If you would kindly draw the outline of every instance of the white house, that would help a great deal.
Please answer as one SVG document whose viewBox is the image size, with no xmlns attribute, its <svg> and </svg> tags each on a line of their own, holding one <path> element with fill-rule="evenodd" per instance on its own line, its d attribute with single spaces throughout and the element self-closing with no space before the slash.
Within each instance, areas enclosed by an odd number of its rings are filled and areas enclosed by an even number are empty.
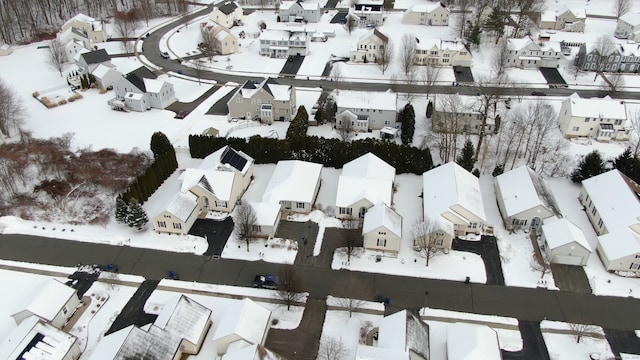
<svg viewBox="0 0 640 360">
<path fill-rule="evenodd" d="M 385 204 L 380 204 L 370 208 L 365 215 L 362 230 L 364 248 L 370 250 L 378 251 L 384 255 L 397 257 L 400 247 L 402 236 L 402 217 L 396 212 Z"/>
<path fill-rule="evenodd" d="M 37 316 L 30 316 L 19 324 L 0 344 L 0 359 L 36 359 L 59 360 L 75 360 L 79 359 L 80 355 L 79 341 L 75 336 L 68 334 L 49 324 Z"/>
<path fill-rule="evenodd" d="M 436 246 L 450 250 L 452 238 L 471 233 L 479 234 L 483 232 L 486 219 L 478 178 L 454 162 L 450 162 L 423 173 L 423 201 L 424 221 L 431 225 L 431 230 L 437 233 Z"/>
<path fill-rule="evenodd" d="M 73 27 L 60 32 L 56 35 L 58 40 L 64 49 L 65 61 L 68 62 L 73 62 L 80 53 L 89 51 L 91 48 L 91 43 L 85 31 Z"/>
<path fill-rule="evenodd" d="M 502 358 L 498 337 L 496 331 L 485 325 L 480 325 L 456 322 L 452 324 L 448 324 L 446 335 L 447 340 L 446 344 L 447 360 L 501 360 Z"/>
<path fill-rule="evenodd" d="M 543 220 L 558 214 L 557 207 L 551 191 L 547 187 L 542 178 L 532 170 L 524 165 L 495 177 L 495 183 L 496 197 L 499 209 L 503 219 L 506 230 L 533 229 L 537 229 L 541 224 Z"/>
<path fill-rule="evenodd" d="M 226 353 L 222 357 L 220 360 L 272 360 L 283 359 L 283 357 L 269 349 L 260 344 L 256 344 L 248 346 L 237 349 L 231 349 Z"/>
<path fill-rule="evenodd" d="M 176 360 L 188 355 L 198 354 L 203 344 L 206 335 L 212 323 L 211 316 L 213 311 L 184 295 L 174 297 L 167 302 L 154 322 L 145 330 L 133 325 L 107 335 L 101 339 L 89 358 L 91 360 L 135 359 Z"/>
<path fill-rule="evenodd" d="M 92 72 L 97 84 L 98 88 L 104 90 L 113 85 L 117 80 L 123 76 L 119 71 L 111 67 L 107 66 L 103 64 L 99 64 Z"/>
<path fill-rule="evenodd" d="M 72 28 L 82 29 L 87 35 L 89 39 L 92 43 L 103 42 L 107 41 L 108 38 L 105 27 L 102 21 L 101 21 L 80 13 L 70 19 L 62 25 L 62 31 Z"/>
<path fill-rule="evenodd" d="M 270 326 L 271 312 L 248 298 L 246 298 L 235 303 L 227 308 L 219 322 L 213 337 L 213 341 L 217 349 L 217 354 L 221 356 L 228 352 L 231 352 L 249 346 L 258 344 L 263 345 L 265 341 Z"/>
<path fill-rule="evenodd" d="M 24 307 L 23 309 L 11 315 L 17 324 L 19 324 L 30 316 L 35 315 L 57 328 L 61 329 L 72 316 L 80 305 L 80 300 L 76 294 L 76 290 L 64 284 L 57 280 L 52 279 L 43 286 L 38 291 Z"/>
<path fill-rule="evenodd" d="M 382 360 L 430 360 L 430 349 L 429 326 L 424 322 L 407 310 L 403 310 L 386 316 L 380 321 L 377 346 L 362 345 L 358 345 L 356 351 L 355 358 L 361 360 L 367 360 L 371 359 Z"/>
<path fill-rule="evenodd" d="M 594 138 L 599 141 L 622 140 L 629 140 L 630 130 L 627 126 L 627 111 L 625 102 L 620 100 L 614 100 L 609 97 L 585 99 L 580 97 L 575 93 L 563 100 L 558 117 L 559 127 L 564 136 L 568 138 L 577 137 L 585 137 Z"/>
<path fill-rule="evenodd" d="M 585 266 L 592 251 L 592 250 L 582 231 L 574 224 L 565 218 L 558 219 L 553 217 L 544 220 L 538 241 L 548 263 Z"/>
<path fill-rule="evenodd" d="M 111 63 L 111 58 L 108 54 L 105 49 L 100 49 L 95 51 L 83 52 L 77 57 L 76 64 L 78 68 L 80 74 L 87 74 L 91 73 L 100 65 L 106 66 L 112 68 L 115 66 Z"/>
<path fill-rule="evenodd" d="M 260 55 L 269 56 L 273 58 L 285 58 L 289 56 L 306 56 L 308 52 L 310 38 L 306 31 L 303 27 L 299 29 L 280 30 L 278 29 L 267 29 L 261 32 L 259 39 L 260 47 Z"/>
<path fill-rule="evenodd" d="M 236 2 L 232 1 L 225 1 L 224 3 L 215 5 L 212 11 L 209 15 L 209 19 L 221 25 L 227 29 L 229 29 L 233 26 L 238 22 L 242 20 L 243 16 L 243 10 Z"/>
<path fill-rule="evenodd" d="M 262 203 L 254 202 L 249 202 L 256 215 L 256 223 L 253 228 L 253 236 L 272 238 L 275 237 L 275 234 L 280 221 L 281 213 L 281 208 L 279 204 L 275 204 L 260 202 Z"/>
<path fill-rule="evenodd" d="M 511 38 L 507 39 L 507 60 L 505 65 L 508 67 L 516 67 L 526 69 L 545 67 L 550 67 L 554 68 L 558 67 L 559 62 L 561 55 L 560 43 L 550 41 L 544 42 L 536 42 L 529 37 L 525 37 L 519 39 Z"/>
<path fill-rule="evenodd" d="M 113 85 L 116 98 L 108 100 L 108 104 L 114 109 L 121 110 L 130 110 L 142 112 L 152 108 L 163 109 L 169 105 L 176 101 L 175 93 L 173 84 L 165 81 L 157 80 L 157 76 L 147 68 L 142 66 L 115 81 Z"/>
<path fill-rule="evenodd" d="M 278 162 L 269 182 L 262 197 L 262 202 L 281 205 L 282 210 L 297 213 L 310 213 L 313 207 L 320 185 L 320 176 L 322 169 L 322 165 L 314 163 L 296 160 L 285 160 Z"/>
<path fill-rule="evenodd" d="M 383 92 L 355 91 L 342 90 L 337 94 L 336 103 L 337 107 L 336 120 L 337 126 L 342 125 L 342 121 L 351 121 L 354 130 L 365 132 L 369 130 L 379 130 L 386 126 L 391 127 L 396 127 L 397 105 L 397 94 L 391 91 Z"/>
<path fill-rule="evenodd" d="M 360 26 L 381 26 L 384 20 L 383 16 L 384 8 L 384 0 L 356 0 L 352 8 L 349 9 L 349 14 L 355 15 L 355 19 L 357 19 Z"/>
<path fill-rule="evenodd" d="M 617 170 L 612 170 L 582 181 L 582 188 L 580 196 L 580 200 L 595 231 L 599 236 L 596 250 L 607 271 L 629 271 L 640 272 L 640 205 L 637 195 L 636 184 Z"/>
<path fill-rule="evenodd" d="M 164 233 L 184 235 L 187 234 L 193 224 L 203 211 L 202 205 L 199 205 L 197 196 L 191 192 L 183 193 L 179 191 L 173 198 L 167 207 L 153 219 L 154 227 L 154 231 L 160 233 Z"/>
<path fill-rule="evenodd" d="M 279 17 L 280 21 L 318 23 L 321 17 L 321 10 L 318 2 L 309 2 L 297 0 L 286 0 L 281 2 L 279 10 Z"/>
<path fill-rule="evenodd" d="M 586 12 L 584 8 L 580 9 L 574 9 L 570 8 L 565 5 L 561 5 L 558 9 L 544 12 L 541 15 L 538 25 L 539 29 L 557 30 L 571 32 L 584 32 L 586 17 Z"/>
<path fill-rule="evenodd" d="M 377 63 L 384 56 L 385 52 L 390 51 L 386 47 L 389 41 L 388 37 L 376 29 L 373 29 L 361 37 L 358 41 L 355 47 L 351 51 L 351 62 L 358 63 Z"/>
<path fill-rule="evenodd" d="M 382 204 L 389 206 L 392 204 L 393 188 L 395 177 L 395 168 L 388 164 L 370 152 L 347 163 L 343 166 L 341 174 L 338 181 L 336 200 L 336 217 L 340 219 L 344 219 L 352 217 L 363 218 L 368 209 L 375 205 Z"/>
<path fill-rule="evenodd" d="M 0 45 L 0 56 L 6 56 L 10 55 L 13 51 L 12 47 L 8 44 L 2 44 L 4 45 Z"/>
<path fill-rule="evenodd" d="M 436 2 L 428 1 L 424 3 L 415 5 L 404 12 L 402 24 L 437 26 L 448 26 L 449 14 L 450 12 L 444 3 L 437 1 Z"/>
<path fill-rule="evenodd" d="M 468 67 L 472 66 L 473 60 L 471 54 L 462 42 L 455 40 L 444 40 L 421 37 L 423 38 L 417 38 L 416 49 L 414 57 L 414 64 L 419 65 L 446 66 L 464 66 Z"/>
<path fill-rule="evenodd" d="M 638 42 L 640 41 L 640 13 L 628 12 L 620 17 L 617 22 L 617 25 L 614 34 L 615 38 L 626 39 L 633 41 Z"/>
</svg>

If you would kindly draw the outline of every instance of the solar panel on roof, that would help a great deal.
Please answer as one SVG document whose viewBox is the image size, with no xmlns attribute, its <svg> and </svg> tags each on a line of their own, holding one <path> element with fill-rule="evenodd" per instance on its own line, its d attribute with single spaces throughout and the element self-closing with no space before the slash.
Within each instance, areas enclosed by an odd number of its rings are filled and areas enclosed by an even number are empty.
<svg viewBox="0 0 640 360">
<path fill-rule="evenodd" d="M 247 162 L 247 159 L 238 154 L 234 149 L 228 148 L 223 155 L 221 161 L 222 164 L 228 164 L 233 167 L 239 171 L 243 170 Z"/>
</svg>

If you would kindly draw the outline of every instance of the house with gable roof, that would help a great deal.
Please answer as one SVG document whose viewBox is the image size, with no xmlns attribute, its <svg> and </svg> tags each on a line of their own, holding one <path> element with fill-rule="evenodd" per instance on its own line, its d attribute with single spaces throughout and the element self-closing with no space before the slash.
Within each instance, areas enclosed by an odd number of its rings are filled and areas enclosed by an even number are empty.
<svg viewBox="0 0 640 360">
<path fill-rule="evenodd" d="M 383 204 L 391 206 L 392 202 L 394 181 L 395 179 L 395 169 L 390 165 L 372 153 L 369 152 L 345 164 L 342 169 L 338 182 L 336 198 L 336 217 L 339 219 L 360 218 L 364 218 L 368 209 L 376 205 Z"/>
<path fill-rule="evenodd" d="M 56 36 L 57 39 L 63 47 L 66 62 L 74 62 L 79 54 L 90 51 L 91 47 L 91 43 L 85 31 L 73 27 L 60 32 Z"/>
<path fill-rule="evenodd" d="M 115 81 L 113 85 L 116 97 L 107 103 L 114 109 L 121 110 L 145 111 L 152 108 L 163 109 L 169 105 L 176 101 L 174 88 L 173 84 L 165 81 L 157 80 L 157 76 L 146 67 L 141 66 Z"/>
<path fill-rule="evenodd" d="M 285 29 L 266 29 L 262 31 L 259 38 L 260 48 L 260 55 L 268 56 L 274 58 L 286 58 L 289 56 L 307 56 L 309 49 L 310 36 L 307 33 L 306 28 L 301 27 L 297 28 L 292 27 Z"/>
<path fill-rule="evenodd" d="M 114 68 L 114 66 L 111 62 L 111 58 L 107 52 L 103 49 L 96 50 L 82 53 L 77 57 L 76 63 L 80 74 L 87 74 L 92 73 L 100 64 L 107 67 Z"/>
<path fill-rule="evenodd" d="M 607 271 L 627 271 L 640 272 L 640 203 L 638 199 L 639 187 L 630 179 L 616 169 L 607 172 L 582 181 L 582 187 L 579 199 L 598 237 L 597 253 Z"/>
<path fill-rule="evenodd" d="M 225 1 L 224 3 L 215 5 L 212 11 L 209 15 L 209 19 L 214 22 L 221 25 L 227 29 L 229 29 L 237 23 L 235 22 L 241 21 L 243 17 L 243 10 L 236 2 L 232 1 Z"/>
<path fill-rule="evenodd" d="M 67 21 L 62 25 L 62 31 L 64 31 L 71 28 L 75 28 L 83 30 L 87 34 L 88 38 L 92 43 L 103 42 L 107 41 L 108 37 L 106 31 L 106 29 L 103 22 L 95 19 L 86 15 L 79 13 Z"/>
<path fill-rule="evenodd" d="M 531 68 L 548 67 L 557 68 L 561 55 L 561 51 L 560 44 L 555 42 L 535 42 L 530 36 L 519 39 L 511 38 L 507 39 L 507 60 L 505 65 L 508 67 L 514 67 L 530 69 Z"/>
<path fill-rule="evenodd" d="M 279 9 L 279 17 L 280 21 L 318 23 L 322 15 L 319 3 L 315 2 L 308 2 L 297 0 L 282 0 Z"/>
<path fill-rule="evenodd" d="M 238 301 L 227 308 L 219 322 L 213 337 L 213 342 L 216 347 L 218 356 L 221 356 L 227 353 L 231 353 L 252 345 L 264 345 L 270 325 L 271 315 L 271 311 L 265 308 L 246 297 L 245 299 Z"/>
<path fill-rule="evenodd" d="M 310 213 L 313 207 L 320 187 L 321 180 L 320 176 L 322 169 L 322 165 L 320 164 L 297 160 L 283 160 L 278 162 L 262 197 L 262 202 L 279 205 L 283 211 L 298 213 Z"/>
<path fill-rule="evenodd" d="M 385 127 L 396 128 L 397 104 L 397 94 L 391 91 L 382 92 L 358 91 L 342 90 L 337 94 L 336 103 L 337 108 L 336 117 L 337 126 L 341 125 L 343 121 L 351 121 L 353 130 L 365 132 L 371 130 L 379 130 Z"/>
<path fill-rule="evenodd" d="M 351 62 L 358 63 L 376 63 L 384 54 L 386 45 L 387 47 L 389 42 L 388 37 L 376 29 L 373 29 L 360 38 L 357 43 L 355 48 L 351 50 Z"/>
<path fill-rule="evenodd" d="M 349 14 L 354 15 L 354 19 L 358 21 L 358 26 L 366 26 L 368 25 L 379 26 L 383 25 L 384 1 L 382 0 L 356 0 L 354 5 L 349 10 Z"/>
<path fill-rule="evenodd" d="M 431 122 L 432 128 L 432 132 L 439 133 L 480 134 L 484 123 L 484 133 L 493 133 L 495 130 L 495 116 L 489 116 L 483 122 L 483 117 L 480 111 L 482 105 L 478 100 L 478 96 L 463 96 L 457 94 L 454 96 L 439 96 L 434 99 L 434 110 Z"/>
<path fill-rule="evenodd" d="M 559 218 L 552 217 L 543 220 L 543 224 L 539 229 L 540 235 L 538 238 L 538 242 L 547 262 L 558 264 L 585 266 L 592 251 L 590 246 L 582 230 L 566 218 Z"/>
<path fill-rule="evenodd" d="M 515 169 L 506 172 L 500 175 L 495 178 L 495 187 L 498 206 L 503 219 L 506 230 L 532 229 L 536 229 L 541 225 L 543 220 L 556 215 L 560 215 L 558 208 L 551 192 L 546 185 L 541 177 L 527 166 L 523 165 Z"/>
<path fill-rule="evenodd" d="M 430 352 L 429 326 L 410 311 L 406 310 L 402 310 L 393 314 L 385 316 L 380 322 L 377 345 L 373 346 L 365 345 L 357 345 L 355 358 L 359 360 L 367 360 L 371 359 L 382 360 L 430 360 Z"/>
<path fill-rule="evenodd" d="M 419 65 L 446 66 L 472 66 L 473 60 L 470 52 L 463 43 L 457 40 L 443 40 L 427 38 L 416 38 L 416 49 L 414 57 L 414 64 Z"/>
<path fill-rule="evenodd" d="M 585 137 L 594 138 L 599 141 L 607 142 L 611 140 L 628 140 L 630 135 L 630 130 L 627 126 L 627 111 L 625 102 L 621 100 L 614 100 L 609 97 L 602 98 L 592 98 L 590 99 L 582 98 L 575 93 L 563 100 L 558 117 L 559 128 L 564 136 L 568 138 L 577 137 Z"/>
<path fill-rule="evenodd" d="M 227 103 L 229 111 L 228 118 L 242 118 L 261 121 L 262 123 L 271 124 L 274 120 L 285 121 L 289 121 L 294 117 L 297 110 L 295 86 L 289 85 L 282 85 L 272 78 L 267 78 L 260 82 L 246 81 L 232 96 Z"/>
<path fill-rule="evenodd" d="M 617 21 L 617 25 L 614 34 L 615 37 L 621 39 L 625 39 L 637 42 L 640 42 L 640 13 L 628 12 L 620 17 Z"/>
<path fill-rule="evenodd" d="M 627 73 L 636 72 L 640 69 L 640 46 L 636 44 L 615 44 L 606 49 L 606 54 L 601 54 L 595 43 L 588 42 L 581 45 L 574 60 L 574 64 L 582 70 L 587 71 L 618 72 L 623 72 Z"/>
<path fill-rule="evenodd" d="M 557 30 L 571 32 L 584 32 L 586 17 L 586 12 L 584 8 L 580 9 L 570 8 L 566 5 L 561 5 L 558 9 L 551 11 L 546 11 L 541 14 L 538 24 L 539 29 Z"/>
<path fill-rule="evenodd" d="M 78 360 L 81 354 L 79 346 L 80 341 L 76 337 L 61 330 L 53 326 L 37 316 L 33 315 L 23 321 L 2 341 L 0 341 L 0 359 L 36 359 L 59 360 Z"/>
<path fill-rule="evenodd" d="M 424 221 L 432 224 L 432 229 L 436 236 L 436 246 L 445 249 L 450 249 L 453 238 L 471 233 L 478 234 L 482 233 L 486 224 L 486 217 L 478 178 L 454 162 L 450 162 L 423 173 L 423 203 Z"/>
<path fill-rule="evenodd" d="M 499 344 L 499 339 L 496 331 L 485 325 L 481 325 L 457 322 L 452 324 L 447 324 L 446 339 L 446 348 L 447 360 L 501 360 L 502 356 Z"/>
<path fill-rule="evenodd" d="M 123 76 L 119 71 L 114 68 L 101 64 L 99 64 L 92 72 L 96 82 L 97 88 L 105 90 L 114 84 L 117 80 Z"/>
<path fill-rule="evenodd" d="M 73 315 L 80 304 L 80 300 L 77 295 L 76 290 L 55 279 L 52 279 L 42 286 L 26 305 L 19 311 L 11 315 L 18 325 L 31 316 L 35 315 L 55 327 L 61 329 Z"/>
<path fill-rule="evenodd" d="M 450 11 L 445 4 L 439 1 L 428 1 L 424 3 L 415 5 L 404 12 L 402 24 L 436 26 L 448 26 L 449 15 Z"/>
<path fill-rule="evenodd" d="M 402 236 L 402 216 L 400 215 L 384 203 L 381 203 L 370 208 L 364 216 L 364 220 L 362 228 L 363 242 L 363 248 L 370 250 L 379 251 L 383 254 L 389 256 L 397 257 L 400 247 Z"/>
<path fill-rule="evenodd" d="M 211 45 L 214 51 L 221 55 L 226 55 L 239 52 L 239 39 L 225 27 L 211 20 L 208 20 L 200 23 L 201 29 L 202 31 L 207 33 L 209 37 Z"/>
<path fill-rule="evenodd" d="M 274 238 L 281 218 L 281 206 L 277 204 L 261 202 L 249 202 L 249 204 L 252 208 L 256 216 L 256 222 L 252 227 L 252 235 L 256 237 Z"/>
<path fill-rule="evenodd" d="M 166 233 L 171 234 L 186 235 L 196 220 L 203 213 L 203 206 L 198 203 L 198 197 L 191 192 L 184 193 L 180 192 L 173 196 L 171 201 L 165 209 L 153 219 L 154 231 L 158 233 Z"/>
</svg>

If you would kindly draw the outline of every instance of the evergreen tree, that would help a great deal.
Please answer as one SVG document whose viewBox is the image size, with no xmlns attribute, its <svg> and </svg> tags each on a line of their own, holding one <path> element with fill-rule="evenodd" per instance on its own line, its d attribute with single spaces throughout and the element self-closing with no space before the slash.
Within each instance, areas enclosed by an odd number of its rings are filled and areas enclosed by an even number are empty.
<svg viewBox="0 0 640 360">
<path fill-rule="evenodd" d="M 473 145 L 470 139 L 467 139 L 462 150 L 462 153 L 456 158 L 456 163 L 468 171 L 471 172 L 475 163 L 474 158 L 475 150 Z"/>
<path fill-rule="evenodd" d="M 477 24 L 472 27 L 467 36 L 467 42 L 477 47 L 480 43 L 480 34 L 481 30 L 479 25 Z"/>
<path fill-rule="evenodd" d="M 484 30 L 488 31 L 492 31 L 496 33 L 498 40 L 504 33 L 505 21 L 507 17 L 505 13 L 498 9 L 494 9 L 486 21 L 483 26 Z"/>
<path fill-rule="evenodd" d="M 165 134 L 161 132 L 155 132 L 151 138 L 150 148 L 154 155 L 154 158 L 158 158 L 159 156 L 164 154 L 170 151 L 174 151 L 174 148 Z"/>
<path fill-rule="evenodd" d="M 472 172 L 473 175 L 478 178 L 480 177 L 480 173 L 479 169 L 475 168 Z"/>
<path fill-rule="evenodd" d="M 496 177 L 504 173 L 504 164 L 500 164 L 496 165 L 492 173 L 492 176 L 495 177 Z"/>
<path fill-rule="evenodd" d="M 415 114 L 413 106 L 410 103 L 405 105 L 405 106 L 401 112 L 402 116 L 400 120 L 401 120 L 401 139 L 403 144 L 409 145 L 413 142 L 413 138 L 415 129 Z"/>
<path fill-rule="evenodd" d="M 115 213 L 115 218 L 116 222 L 121 224 L 125 223 L 127 216 L 128 210 L 128 206 L 127 204 L 122 197 L 123 196 L 119 196 L 116 198 Z"/>
<path fill-rule="evenodd" d="M 572 172 L 571 176 L 571 180 L 575 183 L 579 183 L 587 179 L 600 174 L 604 173 L 606 169 L 604 161 L 600 153 L 596 149 L 586 155 L 579 163 L 576 169 Z"/>
<path fill-rule="evenodd" d="M 129 204 L 128 208 L 128 212 L 126 222 L 129 227 L 134 227 L 138 230 L 140 230 L 147 224 L 149 220 L 147 215 L 141 204 L 135 199 L 133 199 Z"/>
<path fill-rule="evenodd" d="M 426 117 L 430 119 L 433 113 L 433 104 L 431 100 L 430 99 L 426 108 Z"/>
<path fill-rule="evenodd" d="M 624 174 L 629 177 L 633 180 L 637 182 L 637 177 L 636 172 L 639 172 L 640 168 L 638 163 L 638 159 L 634 157 L 631 148 L 627 147 L 624 152 L 617 157 L 614 161 L 614 167 Z"/>
</svg>

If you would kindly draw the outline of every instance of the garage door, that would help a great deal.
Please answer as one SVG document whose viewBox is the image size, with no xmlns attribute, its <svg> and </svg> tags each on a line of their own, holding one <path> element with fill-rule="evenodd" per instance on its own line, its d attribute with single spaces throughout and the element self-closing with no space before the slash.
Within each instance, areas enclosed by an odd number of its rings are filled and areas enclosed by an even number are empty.
<svg viewBox="0 0 640 360">
<path fill-rule="evenodd" d="M 558 264 L 575 265 L 582 265 L 583 257 L 579 256 L 558 255 L 554 255 L 553 262 Z"/>
</svg>

